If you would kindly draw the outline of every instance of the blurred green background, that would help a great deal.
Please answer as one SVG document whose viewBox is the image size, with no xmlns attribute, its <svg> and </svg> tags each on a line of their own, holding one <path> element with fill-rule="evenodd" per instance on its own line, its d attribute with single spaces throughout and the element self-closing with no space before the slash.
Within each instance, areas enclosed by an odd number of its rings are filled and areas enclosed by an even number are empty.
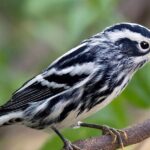
<svg viewBox="0 0 150 150">
<path fill-rule="evenodd" d="M 11 96 L 11 93 L 21 86 L 28 79 L 40 72 L 59 56 L 73 47 L 83 40 L 100 31 L 106 27 L 118 22 L 126 21 L 139 23 L 150 27 L 150 20 L 149 11 L 150 1 L 146 0 L 97 0 L 19 0 L 0 0 L 0 105 L 4 104 Z M 86 120 L 87 122 L 105 124 L 118 128 L 122 128 L 147 118 L 150 114 L 148 110 L 150 106 L 150 65 L 147 65 L 135 75 L 127 89 L 114 101 L 110 105 Z M 18 126 L 0 128 L 0 150 L 59 150 L 62 144 L 58 137 L 50 133 L 50 135 Z M 66 137 L 73 141 L 78 139 L 82 139 L 93 136 L 98 136 L 101 132 L 94 130 L 81 128 L 83 129 L 67 129 L 63 132 Z M 146 150 L 138 148 L 141 146 L 136 146 L 136 148 L 128 148 L 133 149 Z"/>
</svg>

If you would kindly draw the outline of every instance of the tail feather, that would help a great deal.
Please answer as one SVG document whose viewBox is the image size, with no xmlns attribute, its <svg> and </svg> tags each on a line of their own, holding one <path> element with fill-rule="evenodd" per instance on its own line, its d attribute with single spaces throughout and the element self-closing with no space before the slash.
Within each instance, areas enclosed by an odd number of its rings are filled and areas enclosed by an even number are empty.
<svg viewBox="0 0 150 150">
<path fill-rule="evenodd" d="M 17 123 L 17 122 L 21 122 L 22 120 L 23 112 L 21 111 L 11 112 L 13 111 L 8 111 L 2 108 L 0 108 L 0 126 L 9 125 Z"/>
</svg>

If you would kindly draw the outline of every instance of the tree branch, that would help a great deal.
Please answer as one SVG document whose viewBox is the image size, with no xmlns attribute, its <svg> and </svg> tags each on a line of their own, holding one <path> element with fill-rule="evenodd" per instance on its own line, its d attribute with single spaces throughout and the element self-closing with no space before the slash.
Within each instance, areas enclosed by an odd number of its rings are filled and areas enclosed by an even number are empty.
<svg viewBox="0 0 150 150">
<path fill-rule="evenodd" d="M 116 150 L 116 148 L 120 148 L 120 146 L 118 142 L 112 143 L 112 139 L 110 135 L 102 135 L 104 136 L 90 138 L 85 140 L 82 140 L 74 142 L 74 144 L 81 148 L 83 150 Z M 131 127 L 123 129 L 123 131 L 125 131 L 127 133 L 128 139 L 125 139 L 122 134 L 122 138 L 124 145 L 125 146 L 126 146 L 138 143 L 149 137 L 150 137 L 150 119 L 149 119 L 144 122 L 140 124 L 135 125 Z"/>
</svg>

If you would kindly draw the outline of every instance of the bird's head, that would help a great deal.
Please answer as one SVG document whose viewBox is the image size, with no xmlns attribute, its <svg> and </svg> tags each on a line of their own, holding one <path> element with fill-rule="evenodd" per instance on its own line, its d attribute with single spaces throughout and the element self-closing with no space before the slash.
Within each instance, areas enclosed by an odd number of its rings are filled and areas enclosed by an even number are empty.
<svg viewBox="0 0 150 150">
<path fill-rule="evenodd" d="M 147 28 L 143 26 L 137 24 L 131 23 L 120 23 L 107 28 L 104 30 L 103 34 L 105 37 L 111 44 L 116 46 L 118 51 L 123 55 L 121 56 L 126 56 L 126 58 L 129 58 L 135 65 L 138 68 L 142 66 L 147 62 L 150 61 L 150 30 Z"/>
</svg>

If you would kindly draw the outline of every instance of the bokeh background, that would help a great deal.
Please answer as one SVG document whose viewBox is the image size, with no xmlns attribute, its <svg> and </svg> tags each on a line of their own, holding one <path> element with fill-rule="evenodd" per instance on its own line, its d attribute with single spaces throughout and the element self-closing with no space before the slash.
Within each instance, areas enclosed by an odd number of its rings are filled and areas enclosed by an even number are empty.
<svg viewBox="0 0 150 150">
<path fill-rule="evenodd" d="M 40 72 L 59 56 L 78 44 L 82 40 L 100 31 L 104 28 L 118 22 L 126 21 L 139 23 L 148 27 L 150 27 L 150 0 L 66 0 L 0 0 L 0 105 L 4 104 L 11 96 L 11 93 L 33 76 Z M 144 120 L 150 116 L 150 65 L 146 65 L 143 69 L 138 72 L 131 82 L 127 89 L 114 101 L 108 106 L 85 121 L 89 122 L 102 124 L 106 124 L 118 128 L 123 128 L 130 125 Z M 12 126 L 8 127 L 4 127 L 0 129 L 0 150 L 59 150 L 62 144 L 58 137 L 53 134 L 49 134 L 31 129 L 21 126 Z M 101 132 L 94 130 L 81 128 L 83 129 L 66 129 L 63 133 L 66 137 L 73 141 L 78 139 L 82 139 L 93 136 L 98 136 Z M 127 147 L 126 150 L 149 150 L 150 144 L 149 139 L 143 142 L 134 146 Z"/>
</svg>

